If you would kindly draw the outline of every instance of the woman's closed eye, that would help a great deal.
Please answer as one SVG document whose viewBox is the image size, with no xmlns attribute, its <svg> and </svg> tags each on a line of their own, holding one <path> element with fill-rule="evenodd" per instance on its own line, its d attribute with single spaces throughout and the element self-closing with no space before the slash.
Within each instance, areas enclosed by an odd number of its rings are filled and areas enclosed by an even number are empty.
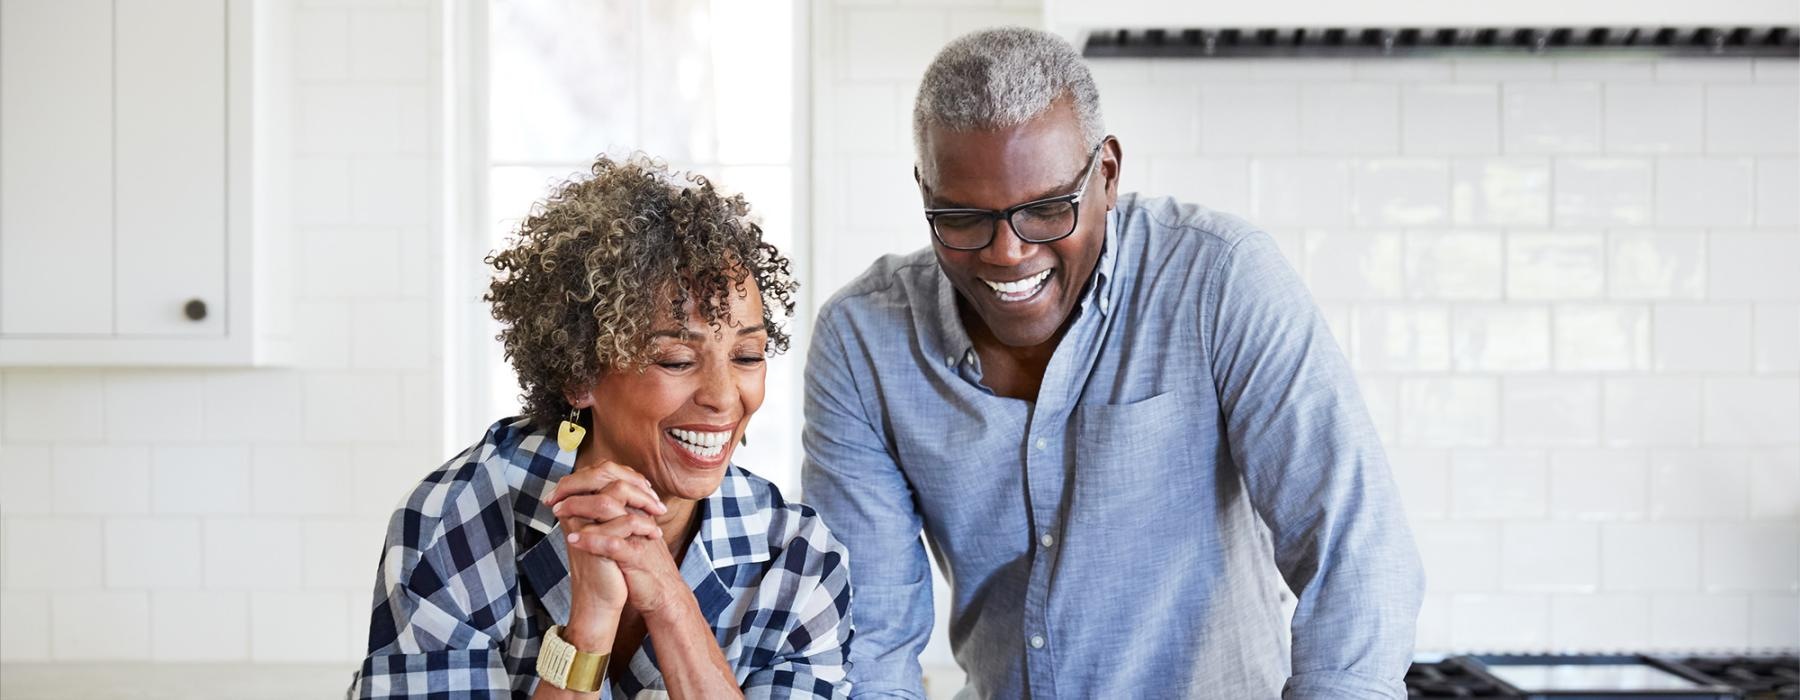
<svg viewBox="0 0 1800 700">
<path fill-rule="evenodd" d="M 685 371 L 696 366 L 697 360 L 695 354 L 679 346 L 666 348 L 652 355 L 650 359 L 651 363 L 663 369 L 676 372 Z"/>
</svg>

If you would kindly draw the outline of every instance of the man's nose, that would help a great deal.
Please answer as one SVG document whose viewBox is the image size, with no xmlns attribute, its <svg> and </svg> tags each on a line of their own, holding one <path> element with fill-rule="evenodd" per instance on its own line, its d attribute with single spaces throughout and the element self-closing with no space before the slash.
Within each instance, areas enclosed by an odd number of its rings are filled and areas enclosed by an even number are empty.
<svg viewBox="0 0 1800 700">
<path fill-rule="evenodd" d="M 980 251 L 980 257 L 983 262 L 997 267 L 1008 267 L 1022 262 L 1032 246 L 1036 245 L 1027 242 L 1017 236 L 1008 220 L 1001 219 L 995 222 L 994 239 Z"/>
</svg>

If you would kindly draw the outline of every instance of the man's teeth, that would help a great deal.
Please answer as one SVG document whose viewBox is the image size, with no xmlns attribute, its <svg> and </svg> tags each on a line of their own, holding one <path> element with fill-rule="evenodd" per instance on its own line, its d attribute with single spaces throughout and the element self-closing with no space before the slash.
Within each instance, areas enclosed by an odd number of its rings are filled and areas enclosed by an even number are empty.
<svg viewBox="0 0 1800 700">
<path fill-rule="evenodd" d="M 1003 295 L 1016 295 L 1035 290 L 1047 277 L 1052 269 L 1047 269 L 1030 277 L 1010 282 L 996 282 L 991 280 L 983 279 L 981 280 L 996 292 Z"/>
<path fill-rule="evenodd" d="M 695 455 L 704 459 L 708 459 L 718 456 L 728 442 L 731 435 L 730 431 L 714 432 L 704 432 L 679 429 L 669 429 L 668 434 L 675 438 L 682 447 Z"/>
</svg>

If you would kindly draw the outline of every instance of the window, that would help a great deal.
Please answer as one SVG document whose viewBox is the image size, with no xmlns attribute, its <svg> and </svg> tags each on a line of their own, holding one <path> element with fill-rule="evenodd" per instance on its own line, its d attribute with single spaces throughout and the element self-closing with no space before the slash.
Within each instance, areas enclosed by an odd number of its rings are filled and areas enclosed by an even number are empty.
<svg viewBox="0 0 1800 700">
<path fill-rule="evenodd" d="M 806 255 L 795 202 L 799 139 L 796 135 L 796 0 L 489 0 L 485 20 L 472 22 L 486 64 L 467 67 L 478 76 L 485 70 L 485 98 L 472 95 L 473 123 L 471 168 L 480 171 L 466 189 L 485 191 L 469 211 L 469 256 L 501 246 L 535 202 L 558 183 L 582 173 L 600 152 L 620 157 L 640 150 L 678 170 L 703 174 L 724 189 L 744 193 L 762 221 L 766 237 L 798 264 Z M 770 362 L 766 400 L 748 428 L 749 447 L 739 448 L 734 459 L 790 491 L 797 490 L 801 325 L 789 319 L 795 348 Z M 498 329 L 482 307 L 466 309 L 465 336 L 483 349 L 466 359 L 458 400 L 465 401 L 463 426 L 517 413 L 519 388 L 493 337 Z M 473 278 L 469 271 L 456 269 L 450 277 Z M 459 296 L 480 298 L 480 287 Z M 451 438 L 467 441 L 466 431 Z"/>
</svg>

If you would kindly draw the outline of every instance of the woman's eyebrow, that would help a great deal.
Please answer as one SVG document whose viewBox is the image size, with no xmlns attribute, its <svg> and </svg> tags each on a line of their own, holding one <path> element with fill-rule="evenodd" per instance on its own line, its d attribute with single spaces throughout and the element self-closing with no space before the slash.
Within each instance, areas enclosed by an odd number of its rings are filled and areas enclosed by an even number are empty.
<svg viewBox="0 0 1800 700">
<path fill-rule="evenodd" d="M 654 339 L 659 338 L 669 338 L 681 341 L 688 341 L 697 338 L 699 334 L 687 329 L 679 330 L 662 330 L 653 332 L 650 337 Z M 741 336 L 768 331 L 768 326 L 765 322 L 739 329 L 735 335 Z"/>
</svg>

